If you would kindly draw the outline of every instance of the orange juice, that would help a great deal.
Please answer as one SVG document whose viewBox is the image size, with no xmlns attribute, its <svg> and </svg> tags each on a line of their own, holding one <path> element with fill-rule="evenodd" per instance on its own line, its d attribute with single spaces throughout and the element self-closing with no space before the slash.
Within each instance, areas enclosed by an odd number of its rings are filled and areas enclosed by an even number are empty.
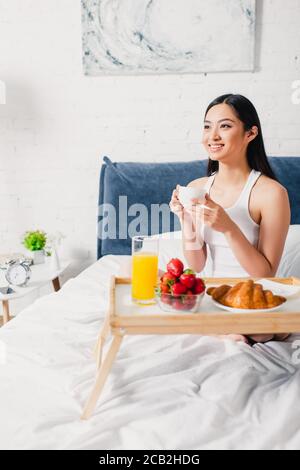
<svg viewBox="0 0 300 470">
<path fill-rule="evenodd" d="M 139 252 L 133 254 L 132 259 L 132 298 L 137 301 L 145 302 L 153 300 L 155 296 L 155 292 L 154 289 L 157 284 L 158 268 L 158 255 L 154 253 L 148 252 Z"/>
</svg>

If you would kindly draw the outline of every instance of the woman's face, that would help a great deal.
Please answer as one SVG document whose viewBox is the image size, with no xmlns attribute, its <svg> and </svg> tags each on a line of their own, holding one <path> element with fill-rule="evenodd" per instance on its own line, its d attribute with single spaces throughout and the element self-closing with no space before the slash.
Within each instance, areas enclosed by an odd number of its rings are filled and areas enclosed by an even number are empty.
<svg viewBox="0 0 300 470">
<path fill-rule="evenodd" d="M 219 161 L 238 158 L 246 154 L 246 149 L 251 139 L 249 135 L 249 131 L 245 132 L 243 122 L 238 119 L 233 110 L 229 105 L 223 103 L 212 107 L 208 112 L 205 118 L 204 125 L 202 142 L 209 155 L 210 159 Z"/>
</svg>

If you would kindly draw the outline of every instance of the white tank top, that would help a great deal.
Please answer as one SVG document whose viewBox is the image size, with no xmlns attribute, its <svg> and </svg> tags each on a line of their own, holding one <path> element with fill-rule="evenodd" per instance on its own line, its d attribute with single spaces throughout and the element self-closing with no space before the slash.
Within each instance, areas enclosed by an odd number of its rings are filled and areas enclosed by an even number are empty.
<svg viewBox="0 0 300 470">
<path fill-rule="evenodd" d="M 211 264 L 210 272 L 213 277 L 249 277 L 249 274 L 243 268 L 238 261 L 228 243 L 226 238 L 223 233 L 216 231 L 205 225 L 202 226 L 201 234 L 209 249 L 209 253 Z M 232 220 L 234 221 L 252 245 L 256 247 L 258 242 L 260 226 L 254 222 L 249 213 L 249 199 L 252 188 L 261 174 L 260 171 L 252 170 L 242 191 L 236 202 L 231 207 L 224 209 Z M 215 178 L 216 173 L 209 177 L 204 187 L 207 193 L 210 194 L 210 190 Z"/>
</svg>

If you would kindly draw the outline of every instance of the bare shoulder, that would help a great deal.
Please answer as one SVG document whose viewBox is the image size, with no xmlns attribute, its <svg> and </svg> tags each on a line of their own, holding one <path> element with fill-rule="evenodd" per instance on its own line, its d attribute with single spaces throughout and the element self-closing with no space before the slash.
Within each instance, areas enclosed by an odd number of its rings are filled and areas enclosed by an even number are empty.
<svg viewBox="0 0 300 470">
<path fill-rule="evenodd" d="M 203 188 L 206 183 L 208 179 L 208 177 L 203 177 L 196 179 L 190 182 L 187 186 L 190 187 L 194 187 Z"/>
<path fill-rule="evenodd" d="M 262 219 L 267 217 L 268 219 L 278 212 L 282 212 L 288 214 L 290 213 L 290 207 L 288 195 L 286 188 L 276 181 L 262 174 L 257 180 L 252 189 L 249 207 L 249 211 L 252 218 L 257 224 L 261 223 Z"/>
<path fill-rule="evenodd" d="M 263 196 L 265 200 L 270 198 L 266 198 L 266 194 L 268 194 L 268 196 L 275 197 L 282 197 L 287 195 L 287 191 L 285 187 L 278 182 L 265 175 L 261 175 L 258 179 L 254 187 L 255 191 L 254 191 L 257 195 L 258 196 Z"/>
<path fill-rule="evenodd" d="M 285 187 L 278 182 L 262 174 L 258 179 L 256 183 L 253 188 L 252 195 L 253 208 L 256 208 L 260 210 L 260 212 L 265 208 L 266 210 L 270 210 L 270 208 L 279 207 L 288 209 L 289 203 L 288 193 Z"/>
</svg>

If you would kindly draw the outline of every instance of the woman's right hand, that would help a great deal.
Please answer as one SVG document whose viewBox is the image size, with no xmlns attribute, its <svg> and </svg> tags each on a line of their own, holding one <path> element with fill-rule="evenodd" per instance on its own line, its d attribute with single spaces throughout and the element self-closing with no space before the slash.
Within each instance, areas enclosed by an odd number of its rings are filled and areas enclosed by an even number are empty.
<svg viewBox="0 0 300 470">
<path fill-rule="evenodd" d="M 180 221 L 182 221 L 183 217 L 184 209 L 183 205 L 180 202 L 178 196 L 178 184 L 175 189 L 173 191 L 170 203 L 169 204 L 170 209 L 171 211 L 172 212 L 179 217 Z"/>
</svg>

